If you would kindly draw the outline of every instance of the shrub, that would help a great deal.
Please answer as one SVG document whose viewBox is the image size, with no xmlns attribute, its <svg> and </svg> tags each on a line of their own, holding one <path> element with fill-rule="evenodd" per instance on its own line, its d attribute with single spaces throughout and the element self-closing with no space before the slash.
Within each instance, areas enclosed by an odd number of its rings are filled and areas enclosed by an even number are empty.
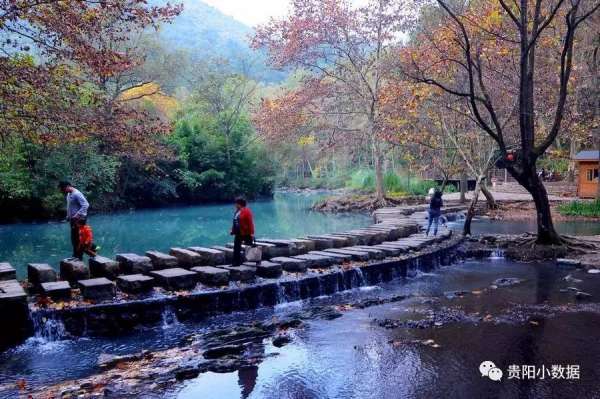
<svg viewBox="0 0 600 399">
<path fill-rule="evenodd" d="M 386 191 L 394 193 L 396 195 L 402 193 L 406 195 L 426 195 L 430 189 L 439 186 L 435 181 L 429 180 L 422 180 L 411 176 L 410 180 L 407 176 L 402 176 L 393 172 L 388 172 L 384 177 L 384 183 Z M 375 171 L 366 169 L 359 169 L 352 174 L 345 186 L 357 190 L 375 192 Z M 451 192 L 456 191 L 453 186 L 447 186 L 445 192 Z"/>
</svg>

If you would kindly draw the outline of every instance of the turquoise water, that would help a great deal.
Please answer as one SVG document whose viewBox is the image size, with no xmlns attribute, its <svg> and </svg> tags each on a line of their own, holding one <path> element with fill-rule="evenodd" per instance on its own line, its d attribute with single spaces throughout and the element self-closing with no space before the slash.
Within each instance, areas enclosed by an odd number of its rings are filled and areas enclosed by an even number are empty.
<svg viewBox="0 0 600 399">
<path fill-rule="evenodd" d="M 231 240 L 229 233 L 233 211 L 233 205 L 214 204 L 209 205 L 167 208 L 98 215 L 90 216 L 89 223 L 94 230 L 95 242 L 101 247 L 100 255 L 112 257 L 117 253 L 131 252 L 141 254 L 148 250 L 168 251 L 172 247 L 203 246 L 225 244 Z M 310 211 L 310 206 L 324 194 L 303 194 L 279 193 L 271 200 L 260 201 L 248 204 L 254 213 L 257 237 L 284 238 L 293 238 L 305 235 L 347 230 L 367 225 L 371 220 L 370 216 L 361 214 L 343 215 L 322 214 Z M 39 223 L 37 224 L 22 224 L 0 225 L 0 261 L 8 261 L 16 268 L 20 279 L 26 277 L 26 263 L 48 263 L 57 268 L 60 260 L 71 255 L 68 223 Z"/>
</svg>

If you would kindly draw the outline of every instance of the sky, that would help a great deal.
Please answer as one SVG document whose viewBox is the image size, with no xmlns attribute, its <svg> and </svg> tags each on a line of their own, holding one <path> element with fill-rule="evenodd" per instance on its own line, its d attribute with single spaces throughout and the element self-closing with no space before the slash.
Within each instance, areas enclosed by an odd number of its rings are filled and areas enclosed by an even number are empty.
<svg viewBox="0 0 600 399">
<path fill-rule="evenodd" d="M 289 0 L 203 0 L 208 4 L 218 9 L 225 14 L 231 16 L 240 21 L 250 26 L 255 26 L 267 22 L 271 16 L 276 17 L 283 17 L 287 12 L 289 4 Z"/>
<path fill-rule="evenodd" d="M 225 14 L 230 16 L 252 27 L 267 22 L 270 17 L 282 17 L 286 15 L 289 8 L 290 0 L 203 0 L 208 4 L 218 9 Z M 351 0 L 357 4 L 365 3 L 367 0 Z"/>
</svg>

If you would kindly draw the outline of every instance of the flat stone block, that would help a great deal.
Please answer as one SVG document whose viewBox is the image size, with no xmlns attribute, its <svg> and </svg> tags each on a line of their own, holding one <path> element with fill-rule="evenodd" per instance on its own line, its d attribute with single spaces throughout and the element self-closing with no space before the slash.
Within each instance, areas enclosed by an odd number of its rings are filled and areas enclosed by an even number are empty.
<svg viewBox="0 0 600 399">
<path fill-rule="evenodd" d="M 114 298 L 115 294 L 115 287 L 114 283 L 106 278 L 102 277 L 103 278 L 97 278 L 77 281 L 81 291 L 82 295 L 84 299 L 95 300 L 109 300 Z"/>
<path fill-rule="evenodd" d="M 218 250 L 224 253 L 225 259 L 225 264 L 230 264 L 233 260 L 233 250 L 232 248 L 228 248 L 224 246 L 212 246 L 211 248 Z"/>
<path fill-rule="evenodd" d="M 141 293 L 150 291 L 153 287 L 155 282 L 154 278 L 146 275 L 140 274 L 135 274 L 131 275 L 126 275 L 118 277 L 116 281 L 117 287 L 122 291 L 128 293 Z"/>
<path fill-rule="evenodd" d="M 211 266 L 201 266 L 190 269 L 198 274 L 198 279 L 202 284 L 210 286 L 224 286 L 229 284 L 229 278 L 230 272 L 224 269 Z"/>
<path fill-rule="evenodd" d="M 289 241 L 292 241 L 296 247 L 296 252 L 299 254 L 304 254 L 310 251 L 312 251 L 316 249 L 315 243 L 313 241 L 304 239 L 293 239 Z"/>
<path fill-rule="evenodd" d="M 369 245 L 370 241 L 370 238 L 356 233 L 345 232 L 343 233 L 337 233 L 334 235 L 338 236 L 349 237 L 353 243 L 352 245 Z"/>
<path fill-rule="evenodd" d="M 290 250 L 289 246 L 266 242 L 260 241 L 256 241 L 256 245 L 262 248 L 264 259 L 269 259 L 273 257 L 288 256 L 290 255 Z"/>
<path fill-rule="evenodd" d="M 348 239 L 344 237 L 339 237 L 328 235 L 310 235 L 307 239 L 314 240 L 322 240 L 328 243 L 326 245 L 332 244 L 327 248 L 340 248 L 348 245 Z M 319 248 L 319 244 L 317 242 L 317 249 L 326 249 L 324 248 Z"/>
<path fill-rule="evenodd" d="M 116 279 L 121 273 L 120 264 L 115 260 L 108 258 L 100 256 L 96 256 L 89 259 L 89 266 L 90 272 L 93 277 L 105 277 L 111 280 Z"/>
<path fill-rule="evenodd" d="M 348 254 L 344 254 L 328 252 L 324 251 L 310 251 L 309 254 L 329 257 L 334 259 L 336 264 L 337 263 L 348 262 L 352 260 L 352 256 Z"/>
<path fill-rule="evenodd" d="M 11 303 L 20 302 L 26 303 L 27 295 L 25 291 L 22 287 L 17 280 L 5 280 L 0 282 L 0 308 L 7 304 Z"/>
<path fill-rule="evenodd" d="M 67 299 L 67 300 L 71 298 L 71 288 L 70 284 L 66 281 L 61 281 L 57 282 L 49 282 L 41 284 L 41 292 L 45 295 L 53 299 Z"/>
<path fill-rule="evenodd" d="M 216 267 L 226 270 L 230 273 L 230 280 L 235 281 L 247 282 L 255 279 L 256 271 L 256 267 L 251 267 L 242 265 L 242 266 L 221 265 Z"/>
<path fill-rule="evenodd" d="M 9 263 L 4 262 L 0 263 L 0 281 L 12 280 L 16 280 L 16 271 L 12 266 L 10 263 Z"/>
<path fill-rule="evenodd" d="M 70 258 L 60 261 L 60 279 L 71 282 L 75 282 L 79 280 L 84 280 L 90 278 L 90 273 L 89 269 L 81 260 L 74 258 Z"/>
<path fill-rule="evenodd" d="M 171 269 L 167 269 L 156 271 L 150 273 L 162 287 L 168 290 L 176 290 L 193 289 L 197 283 L 197 273 L 180 268 L 173 268 Z"/>
<path fill-rule="evenodd" d="M 202 257 L 197 253 L 187 249 L 179 248 L 171 248 L 170 253 L 173 256 L 177 258 L 181 267 L 188 268 L 201 265 Z"/>
<path fill-rule="evenodd" d="M 174 256 L 157 251 L 148 251 L 144 254 L 151 259 L 151 261 L 154 270 L 159 270 L 171 268 L 174 268 L 178 266 L 178 259 Z"/>
<path fill-rule="evenodd" d="M 305 254 L 303 255 L 299 255 L 294 257 L 294 258 L 303 260 L 308 262 L 307 267 L 310 268 L 326 268 L 337 262 L 334 258 L 330 256 L 326 256 L 310 254 Z"/>
<path fill-rule="evenodd" d="M 153 266 L 150 258 L 146 256 L 141 256 L 137 254 L 129 253 L 122 254 L 117 254 L 116 259 L 120 264 L 122 271 L 127 274 L 147 274 L 153 270 Z"/>
<path fill-rule="evenodd" d="M 57 274 L 55 270 L 48 264 L 30 263 L 28 266 L 28 279 L 29 283 L 35 286 L 39 286 L 41 283 L 48 282 L 53 282 L 57 280 Z"/>
<path fill-rule="evenodd" d="M 380 244 L 373 247 L 374 248 L 378 249 L 384 252 L 386 256 L 398 256 L 401 254 L 405 252 L 405 250 L 403 249 L 390 246 L 387 246 L 383 244 Z M 356 248 L 361 248 L 360 246 Z"/>
<path fill-rule="evenodd" d="M 332 248 L 334 247 L 334 242 L 332 239 L 322 238 L 307 238 L 307 240 L 311 240 L 314 244 L 315 250 L 322 250 Z"/>
<path fill-rule="evenodd" d="M 217 265 L 225 263 L 225 254 L 221 251 L 213 248 L 197 247 L 190 247 L 189 250 L 194 252 L 201 256 L 201 261 L 200 265 Z"/>
<path fill-rule="evenodd" d="M 271 261 L 280 264 L 285 271 L 290 272 L 306 272 L 308 262 L 300 259 L 288 257 L 277 257 L 271 259 Z"/>
<path fill-rule="evenodd" d="M 342 249 L 329 249 L 324 252 L 329 252 L 334 253 L 351 255 L 352 256 L 352 260 L 359 261 L 366 261 L 370 259 L 370 254 L 366 252 L 355 251 Z"/>
<path fill-rule="evenodd" d="M 360 240 L 357 236 L 342 234 L 344 233 L 339 234 L 335 233 L 337 234 L 331 234 L 331 236 L 337 238 L 344 239 L 346 244 L 345 246 L 351 246 L 358 245 Z"/>
<path fill-rule="evenodd" d="M 354 247 L 347 247 L 342 249 L 353 250 L 355 250 L 361 252 L 367 252 L 370 256 L 371 259 L 384 259 L 386 256 L 385 252 L 380 249 L 379 249 L 372 247 L 360 247 L 362 248 Z"/>
<path fill-rule="evenodd" d="M 268 278 L 279 278 L 282 274 L 282 265 L 280 264 L 267 261 L 262 261 L 256 265 L 256 273 L 259 277 Z M 246 266 L 252 266 L 252 264 L 243 264 Z"/>
</svg>

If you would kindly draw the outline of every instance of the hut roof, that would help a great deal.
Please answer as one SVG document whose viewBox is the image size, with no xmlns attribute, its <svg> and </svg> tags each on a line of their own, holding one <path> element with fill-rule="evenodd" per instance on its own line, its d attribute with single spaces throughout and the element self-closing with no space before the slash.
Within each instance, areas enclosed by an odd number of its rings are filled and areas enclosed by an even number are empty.
<svg viewBox="0 0 600 399">
<path fill-rule="evenodd" d="M 596 161 L 600 160 L 600 151 L 596 150 L 587 150 L 579 152 L 575 157 L 574 160 L 581 161 Z"/>
</svg>

